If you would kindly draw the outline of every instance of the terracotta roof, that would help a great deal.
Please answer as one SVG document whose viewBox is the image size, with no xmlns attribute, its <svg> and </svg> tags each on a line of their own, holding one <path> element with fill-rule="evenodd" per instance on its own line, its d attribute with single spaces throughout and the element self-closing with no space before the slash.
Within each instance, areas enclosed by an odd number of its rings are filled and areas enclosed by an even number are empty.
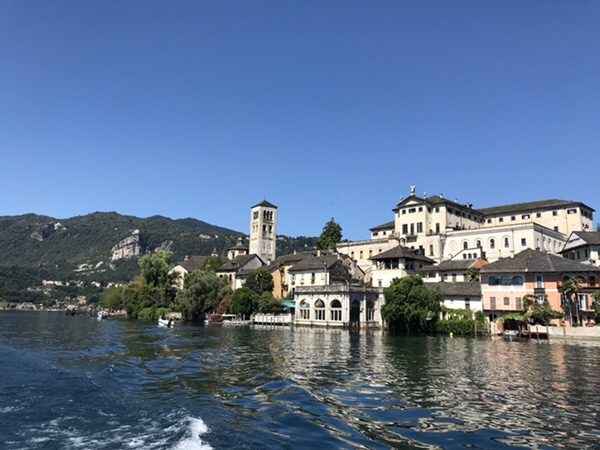
<svg viewBox="0 0 600 450">
<path fill-rule="evenodd" d="M 530 249 L 526 249 L 513 257 L 501 259 L 482 268 L 481 273 L 513 272 L 511 273 L 536 272 L 541 273 L 600 272 L 600 267 L 591 266 L 567 259 L 556 255 L 545 253 Z"/>
<path fill-rule="evenodd" d="M 492 215 L 508 214 L 513 213 L 530 212 L 538 210 L 557 208 L 572 206 L 582 206 L 594 212 L 592 208 L 580 202 L 555 199 L 548 199 L 550 200 L 545 200 L 521 203 L 478 209 L 478 211 L 487 216 Z"/>
<path fill-rule="evenodd" d="M 278 207 L 275 205 L 271 203 L 266 200 L 263 200 L 263 201 L 257 204 L 252 206 L 251 208 L 254 208 L 260 206 L 264 207 L 268 207 L 277 209 Z"/>
<path fill-rule="evenodd" d="M 396 246 L 396 247 L 371 257 L 368 259 L 375 260 L 388 259 L 399 258 L 419 260 L 424 262 L 433 263 L 433 260 L 422 255 L 416 253 L 402 246 Z"/>
<path fill-rule="evenodd" d="M 455 282 L 451 283 L 447 282 L 425 283 L 425 286 L 433 288 L 437 288 L 447 296 L 454 296 L 477 297 L 481 297 L 481 283 L 477 282 Z"/>
<path fill-rule="evenodd" d="M 391 221 L 374 227 L 369 229 L 371 230 L 369 231 L 376 231 L 383 230 L 394 229 L 395 227 L 395 221 Z"/>
</svg>

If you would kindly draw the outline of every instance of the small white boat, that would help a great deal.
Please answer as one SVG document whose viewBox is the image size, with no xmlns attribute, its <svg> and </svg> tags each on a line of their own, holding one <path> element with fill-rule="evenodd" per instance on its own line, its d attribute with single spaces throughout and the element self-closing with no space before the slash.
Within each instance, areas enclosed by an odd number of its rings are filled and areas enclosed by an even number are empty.
<svg viewBox="0 0 600 450">
<path fill-rule="evenodd" d="M 242 317 L 241 316 L 237 316 L 233 314 L 223 314 L 223 320 L 222 324 L 225 326 L 244 326 L 249 325 L 251 324 L 251 320 L 242 319 Z"/>
<path fill-rule="evenodd" d="M 108 313 L 104 311 L 99 311 L 97 314 L 97 320 L 100 321 L 109 317 Z"/>
<path fill-rule="evenodd" d="M 158 321 L 158 326 L 161 327 L 172 328 L 174 325 L 174 321 L 170 319 L 165 319 L 159 318 Z"/>
</svg>

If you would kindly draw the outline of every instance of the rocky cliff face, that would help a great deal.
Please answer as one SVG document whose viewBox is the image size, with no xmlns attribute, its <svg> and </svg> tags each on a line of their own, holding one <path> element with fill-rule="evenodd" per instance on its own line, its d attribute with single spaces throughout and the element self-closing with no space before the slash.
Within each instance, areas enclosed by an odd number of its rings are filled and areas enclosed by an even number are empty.
<svg viewBox="0 0 600 450">
<path fill-rule="evenodd" d="M 112 247 L 111 252 L 112 252 L 111 261 L 134 258 L 140 256 L 141 250 L 140 238 L 139 234 L 139 230 L 133 230 L 132 235 L 122 240 Z"/>
</svg>

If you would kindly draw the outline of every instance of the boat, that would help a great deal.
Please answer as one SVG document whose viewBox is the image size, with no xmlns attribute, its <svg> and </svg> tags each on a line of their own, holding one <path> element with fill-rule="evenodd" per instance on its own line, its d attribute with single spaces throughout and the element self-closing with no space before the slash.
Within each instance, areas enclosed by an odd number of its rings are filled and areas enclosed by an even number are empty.
<svg viewBox="0 0 600 450">
<path fill-rule="evenodd" d="M 109 314 L 105 311 L 98 311 L 97 316 L 97 320 L 100 321 L 109 317 Z"/>
<path fill-rule="evenodd" d="M 206 324 L 211 325 L 236 326 L 242 326 L 251 324 L 251 320 L 243 320 L 240 316 L 233 314 L 221 314 L 215 313 L 209 315 L 205 322 Z"/>
<path fill-rule="evenodd" d="M 158 326 L 161 327 L 169 328 L 173 328 L 174 324 L 174 321 L 171 319 L 167 319 L 159 318 L 158 321 Z"/>
</svg>

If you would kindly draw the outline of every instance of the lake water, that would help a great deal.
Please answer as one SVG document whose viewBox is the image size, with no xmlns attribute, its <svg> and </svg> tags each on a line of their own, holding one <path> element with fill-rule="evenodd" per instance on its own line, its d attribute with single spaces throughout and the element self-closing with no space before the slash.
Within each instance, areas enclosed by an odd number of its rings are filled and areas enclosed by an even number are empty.
<svg viewBox="0 0 600 450">
<path fill-rule="evenodd" d="M 600 347 L 591 343 L 506 342 L 502 340 L 395 336 L 378 333 L 307 329 L 264 329 L 181 326 L 164 330 L 152 324 L 114 320 L 100 322 L 86 317 L 67 317 L 60 313 L 6 313 L 0 313 L 0 447 L 11 449 L 138 449 L 389 448 L 507 449 L 520 448 L 600 448 Z"/>
</svg>

